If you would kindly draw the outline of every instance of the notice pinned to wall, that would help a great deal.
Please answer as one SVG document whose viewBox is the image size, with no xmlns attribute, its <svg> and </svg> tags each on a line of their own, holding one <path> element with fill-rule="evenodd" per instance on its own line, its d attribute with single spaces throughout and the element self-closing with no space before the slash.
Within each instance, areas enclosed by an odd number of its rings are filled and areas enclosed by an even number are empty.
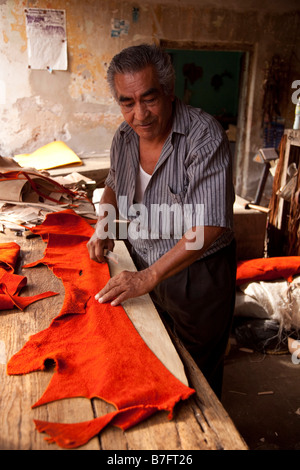
<svg viewBox="0 0 300 470">
<path fill-rule="evenodd" d="M 30 8 L 25 8 L 26 22 L 26 27 L 28 47 L 28 67 L 32 69 L 45 69 L 51 72 L 54 70 L 67 70 L 68 65 L 67 58 L 67 48 L 66 19 L 65 10 Z"/>
</svg>

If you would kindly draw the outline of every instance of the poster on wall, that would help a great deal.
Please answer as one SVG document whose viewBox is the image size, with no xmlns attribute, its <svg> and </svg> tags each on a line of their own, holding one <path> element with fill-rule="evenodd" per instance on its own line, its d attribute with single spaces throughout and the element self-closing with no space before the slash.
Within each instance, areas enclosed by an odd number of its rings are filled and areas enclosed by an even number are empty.
<svg viewBox="0 0 300 470">
<path fill-rule="evenodd" d="M 28 57 L 28 67 L 32 69 L 46 69 L 51 72 L 54 70 L 67 70 L 68 65 L 67 58 L 67 48 L 66 19 L 65 10 L 30 8 L 25 8 L 26 24 L 27 41 Z"/>
</svg>

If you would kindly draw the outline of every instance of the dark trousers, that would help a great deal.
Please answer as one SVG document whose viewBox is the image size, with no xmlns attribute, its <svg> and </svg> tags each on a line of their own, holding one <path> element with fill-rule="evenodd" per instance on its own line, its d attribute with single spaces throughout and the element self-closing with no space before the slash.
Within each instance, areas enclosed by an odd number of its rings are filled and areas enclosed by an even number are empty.
<svg viewBox="0 0 300 470">
<path fill-rule="evenodd" d="M 168 316 L 172 323 L 173 330 L 190 354 L 206 378 L 211 387 L 219 398 L 221 398 L 224 358 L 230 332 L 235 302 L 236 276 L 236 244 L 234 240 L 230 245 L 207 257 L 197 261 L 182 271 L 160 283 L 150 294 L 160 314 Z M 138 269 L 146 267 L 134 256 Z"/>
</svg>

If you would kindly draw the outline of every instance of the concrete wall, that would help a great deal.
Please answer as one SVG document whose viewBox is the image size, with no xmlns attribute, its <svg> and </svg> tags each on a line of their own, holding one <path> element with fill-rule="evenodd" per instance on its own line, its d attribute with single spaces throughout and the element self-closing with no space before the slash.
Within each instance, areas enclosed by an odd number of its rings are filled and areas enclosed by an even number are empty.
<svg viewBox="0 0 300 470">
<path fill-rule="evenodd" d="M 218 0 L 159 0 L 116 1 L 112 0 L 34 0 L 30 1 L 0 0 L 0 156 L 11 156 L 24 152 L 29 153 L 53 140 L 63 140 L 82 158 L 107 155 L 114 131 L 122 120 L 118 107 L 110 96 L 105 79 L 107 66 L 113 55 L 126 46 L 143 42 L 174 43 L 177 47 L 248 51 L 248 72 L 244 81 L 243 97 L 238 130 L 240 137 L 235 164 L 236 171 L 235 180 L 238 193 L 245 198 L 253 198 L 261 169 L 251 161 L 262 144 L 261 124 L 264 76 L 267 63 L 271 61 L 274 54 L 279 54 L 285 65 L 285 77 L 281 110 L 287 128 L 292 127 L 294 106 L 291 100 L 291 83 L 300 78 L 299 45 L 299 30 L 300 26 L 298 1 L 229 0 L 225 3 Z M 62 9 L 66 10 L 68 51 L 68 71 L 28 70 L 27 43 L 24 11 L 25 7 Z M 111 22 L 113 18 L 129 21 L 129 32 L 115 38 L 111 34 Z"/>
</svg>

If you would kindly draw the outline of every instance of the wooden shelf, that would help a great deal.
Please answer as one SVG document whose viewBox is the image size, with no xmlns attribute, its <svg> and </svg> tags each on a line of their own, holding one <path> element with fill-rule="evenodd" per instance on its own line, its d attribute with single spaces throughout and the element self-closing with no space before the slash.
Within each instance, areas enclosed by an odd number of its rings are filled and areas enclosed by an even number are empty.
<svg viewBox="0 0 300 470">
<path fill-rule="evenodd" d="M 291 164 L 295 163 L 299 171 L 300 163 L 300 130 L 286 130 L 281 141 L 279 159 L 275 173 L 271 200 L 269 206 L 270 210 L 268 228 L 268 256 L 300 255 L 300 241 L 298 236 L 299 222 L 297 211 L 299 204 L 297 192 L 300 188 L 300 179 L 299 174 L 290 200 L 283 199 L 278 193 L 289 181 L 288 169 Z"/>
</svg>

